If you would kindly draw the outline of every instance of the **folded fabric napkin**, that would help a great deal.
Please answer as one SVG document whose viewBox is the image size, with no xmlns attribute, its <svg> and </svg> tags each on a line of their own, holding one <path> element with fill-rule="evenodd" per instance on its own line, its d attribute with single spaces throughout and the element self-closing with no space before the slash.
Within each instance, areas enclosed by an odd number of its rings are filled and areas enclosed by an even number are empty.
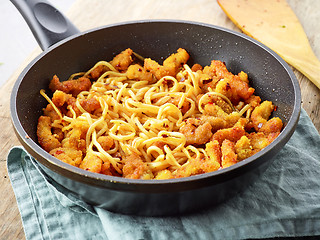
<svg viewBox="0 0 320 240">
<path fill-rule="evenodd" d="M 25 233 L 27 239 L 118 239 L 232 239 L 264 238 L 302 236 L 320 236 L 320 136 L 304 110 L 302 109 L 301 117 L 296 130 L 291 139 L 277 155 L 275 160 L 263 175 L 254 183 L 235 197 L 218 206 L 199 213 L 185 216 L 163 217 L 148 217 L 121 215 L 91 206 L 79 200 L 64 188 L 52 182 L 48 182 L 38 170 L 36 161 L 20 147 L 13 148 L 8 155 L 8 170 L 21 215 Z"/>
</svg>

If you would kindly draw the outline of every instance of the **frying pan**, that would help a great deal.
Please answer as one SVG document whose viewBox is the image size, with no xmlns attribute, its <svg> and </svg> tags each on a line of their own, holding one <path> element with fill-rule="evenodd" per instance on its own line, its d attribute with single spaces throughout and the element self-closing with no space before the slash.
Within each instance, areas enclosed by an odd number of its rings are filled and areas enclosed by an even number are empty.
<svg viewBox="0 0 320 240">
<path fill-rule="evenodd" d="M 48 180 L 69 190 L 71 194 L 88 203 L 111 211 L 127 214 L 148 215 L 152 216 L 182 214 L 197 211 L 209 207 L 214 207 L 232 197 L 252 183 L 263 173 L 294 132 L 299 117 L 301 100 L 299 84 L 294 74 L 288 65 L 274 52 L 262 44 L 245 35 L 216 26 L 188 21 L 166 20 L 145 20 L 114 24 L 83 32 L 79 32 L 61 13 L 45 1 L 29 0 L 25 1 L 11 0 L 23 15 L 44 51 L 27 66 L 18 78 L 13 88 L 11 98 L 11 116 L 15 131 L 24 148 L 36 159 L 36 163 Z M 55 73 L 62 79 L 66 79 L 73 73 L 87 70 L 100 60 L 111 60 L 115 55 L 128 47 L 143 56 L 152 58 L 160 62 L 180 47 L 185 48 L 190 54 L 190 64 L 210 65 L 210 61 L 214 59 L 224 61 L 228 69 L 235 74 L 242 70 L 248 74 L 252 86 L 256 89 L 256 93 L 264 100 L 269 99 L 278 107 L 274 114 L 283 120 L 285 127 L 277 139 L 257 154 L 228 168 L 209 173 L 179 179 L 159 180 L 140 180 L 128 179 L 89 172 L 67 164 L 55 158 L 42 149 L 37 142 L 36 130 L 37 120 L 47 103 L 39 93 L 41 88 L 48 90 L 49 82 Z"/>
</svg>

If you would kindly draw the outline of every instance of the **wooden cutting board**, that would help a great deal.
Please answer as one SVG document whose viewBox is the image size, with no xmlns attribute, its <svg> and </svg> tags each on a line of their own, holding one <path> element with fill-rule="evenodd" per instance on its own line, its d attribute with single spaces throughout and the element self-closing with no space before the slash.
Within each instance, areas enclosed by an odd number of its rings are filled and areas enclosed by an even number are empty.
<svg viewBox="0 0 320 240">
<path fill-rule="evenodd" d="M 295 14 L 291 9 L 286 0 L 217 0 L 218 3 L 223 10 L 233 23 L 237 26 L 246 34 L 263 43 L 276 52 L 288 63 L 297 69 L 316 85 L 320 90 L 320 63 L 311 48 L 307 37 L 304 30 Z"/>
</svg>

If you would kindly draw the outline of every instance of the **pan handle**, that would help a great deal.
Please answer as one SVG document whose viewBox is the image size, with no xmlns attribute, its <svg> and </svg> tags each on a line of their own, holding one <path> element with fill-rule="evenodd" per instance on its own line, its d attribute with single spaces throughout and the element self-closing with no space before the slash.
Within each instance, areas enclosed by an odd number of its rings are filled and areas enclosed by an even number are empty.
<svg viewBox="0 0 320 240">
<path fill-rule="evenodd" d="M 63 14 L 54 7 L 46 0 L 11 0 L 11 1 L 19 11 L 24 18 L 32 32 L 42 50 L 44 50 L 48 48 L 54 44 L 68 37 L 80 32 Z"/>
</svg>

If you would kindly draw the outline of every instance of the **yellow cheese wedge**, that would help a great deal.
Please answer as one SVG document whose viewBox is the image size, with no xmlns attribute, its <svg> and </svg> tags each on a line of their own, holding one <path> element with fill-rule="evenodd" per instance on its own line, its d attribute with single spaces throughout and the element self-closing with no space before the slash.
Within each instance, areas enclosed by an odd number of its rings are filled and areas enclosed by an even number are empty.
<svg viewBox="0 0 320 240">
<path fill-rule="evenodd" d="M 219 5 L 234 24 L 241 29 L 244 33 L 261 42 L 276 52 L 288 63 L 297 69 L 316 85 L 320 90 L 320 63 L 311 48 L 307 37 L 297 17 L 285 0 L 217 0 Z"/>
</svg>

